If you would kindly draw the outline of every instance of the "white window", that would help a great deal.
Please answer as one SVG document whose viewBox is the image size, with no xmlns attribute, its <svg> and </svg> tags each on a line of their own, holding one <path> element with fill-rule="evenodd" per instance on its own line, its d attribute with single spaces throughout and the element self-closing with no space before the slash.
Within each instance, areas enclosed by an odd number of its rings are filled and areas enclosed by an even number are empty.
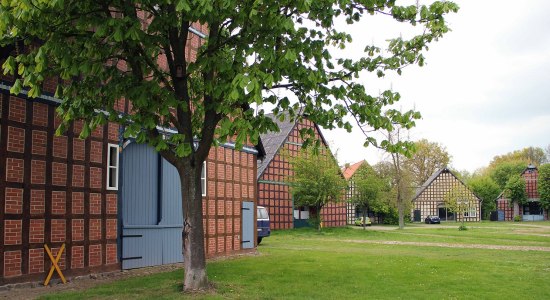
<svg viewBox="0 0 550 300">
<path fill-rule="evenodd" d="M 118 190 L 118 180 L 119 158 L 119 149 L 118 145 L 114 144 L 108 144 L 107 153 L 107 190 Z"/>
<path fill-rule="evenodd" d="M 202 195 L 203 197 L 206 196 L 206 161 L 204 162 L 203 163 L 201 175 L 201 183 Z"/>
<path fill-rule="evenodd" d="M 477 215 L 477 211 L 475 206 L 469 206 L 467 211 L 464 212 L 464 217 L 476 217 Z"/>
<path fill-rule="evenodd" d="M 293 216 L 294 214 L 294 219 L 309 219 L 309 207 L 301 207 L 297 209 L 294 209 Z"/>
</svg>

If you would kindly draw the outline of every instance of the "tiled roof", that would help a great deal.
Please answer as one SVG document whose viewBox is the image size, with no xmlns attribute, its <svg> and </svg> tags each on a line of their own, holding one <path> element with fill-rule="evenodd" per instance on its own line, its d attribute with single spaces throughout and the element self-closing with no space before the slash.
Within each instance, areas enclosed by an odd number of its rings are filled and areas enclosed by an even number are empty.
<svg viewBox="0 0 550 300">
<path fill-rule="evenodd" d="M 355 173 L 359 168 L 365 161 L 363 160 L 356 163 L 346 167 L 342 170 L 343 175 L 346 180 L 349 180 Z"/>
<path fill-rule="evenodd" d="M 286 139 L 296 124 L 295 120 L 291 122 L 287 116 L 283 122 L 274 117 L 272 113 L 265 116 L 269 116 L 279 127 L 279 132 L 271 132 L 259 135 L 263 145 L 265 152 L 265 157 L 258 166 L 257 178 L 259 178 L 263 173 L 279 149 L 284 143 Z"/>
<path fill-rule="evenodd" d="M 297 120 L 291 121 L 287 113 L 284 119 L 285 120 L 281 121 L 272 114 L 266 114 L 266 116 L 271 118 L 279 127 L 279 132 L 270 132 L 260 135 L 260 139 L 263 145 L 265 152 L 265 157 L 258 166 L 257 178 L 260 178 L 267 167 L 282 146 L 283 146 L 289 135 L 295 127 L 298 121 Z M 328 144 L 325 139 L 318 125 L 314 123 L 316 129 L 323 144 L 328 148 Z"/>
</svg>

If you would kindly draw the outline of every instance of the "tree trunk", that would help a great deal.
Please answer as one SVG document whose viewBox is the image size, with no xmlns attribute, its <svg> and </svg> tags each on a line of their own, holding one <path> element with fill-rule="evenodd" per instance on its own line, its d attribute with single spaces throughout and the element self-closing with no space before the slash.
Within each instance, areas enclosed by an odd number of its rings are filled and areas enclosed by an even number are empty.
<svg viewBox="0 0 550 300">
<path fill-rule="evenodd" d="M 362 225 L 364 231 L 366 228 L 366 221 L 367 209 L 363 209 L 362 220 Z"/>
<path fill-rule="evenodd" d="M 403 202 L 401 189 L 402 189 L 400 180 L 398 184 L 397 201 L 398 214 L 399 224 L 399 229 L 404 229 L 405 224 L 404 223 L 404 204 Z"/>
<path fill-rule="evenodd" d="M 513 204 L 513 216 L 514 218 L 519 215 L 519 205 L 517 201 L 514 201 Z"/>
<path fill-rule="evenodd" d="M 182 246 L 182 250 L 184 261 L 184 283 L 183 287 L 184 291 L 194 291 L 207 289 L 208 283 L 206 269 L 205 250 L 204 239 L 201 179 L 202 163 L 196 163 L 193 167 L 189 159 L 183 158 L 184 162 L 177 167 L 181 183 L 183 217 Z"/>
<path fill-rule="evenodd" d="M 320 232 L 321 230 L 321 213 L 320 211 L 321 209 L 319 205 L 317 205 L 316 210 L 316 215 L 317 231 Z"/>
</svg>

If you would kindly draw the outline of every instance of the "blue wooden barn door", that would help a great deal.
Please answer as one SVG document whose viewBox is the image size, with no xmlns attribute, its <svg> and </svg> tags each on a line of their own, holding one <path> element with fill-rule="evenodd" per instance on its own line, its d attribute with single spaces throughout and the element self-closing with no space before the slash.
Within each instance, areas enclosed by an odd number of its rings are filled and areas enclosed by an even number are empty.
<svg viewBox="0 0 550 300">
<path fill-rule="evenodd" d="M 132 143 L 123 149 L 122 158 L 121 199 L 122 206 L 121 211 L 121 221 L 122 225 L 121 236 L 121 260 L 123 269 L 128 269 L 179 262 L 183 261 L 181 250 L 182 241 L 181 237 L 182 225 L 182 211 L 180 183 L 179 176 L 175 168 L 159 156 L 157 152 L 150 146 Z"/>
<path fill-rule="evenodd" d="M 242 219 L 242 239 L 241 241 L 243 250 L 244 249 L 254 248 L 254 227 L 255 229 L 254 222 L 255 222 L 254 217 L 254 202 L 243 201 L 241 210 L 243 211 L 241 215 Z"/>
</svg>

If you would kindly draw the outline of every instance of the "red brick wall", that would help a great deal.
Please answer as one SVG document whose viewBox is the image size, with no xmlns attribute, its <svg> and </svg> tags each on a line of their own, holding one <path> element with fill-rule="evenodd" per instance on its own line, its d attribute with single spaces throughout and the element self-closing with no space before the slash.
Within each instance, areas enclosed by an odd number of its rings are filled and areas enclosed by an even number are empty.
<svg viewBox="0 0 550 300">
<path fill-rule="evenodd" d="M 256 155 L 223 147 L 211 148 L 206 164 L 207 182 L 207 193 L 203 200 L 203 222 L 205 233 L 205 248 L 207 257 L 219 256 L 241 251 L 241 207 L 243 201 L 256 201 Z"/>
<path fill-rule="evenodd" d="M 299 124 L 289 133 L 282 150 L 277 153 L 271 161 L 260 178 L 258 184 L 258 205 L 266 207 L 270 216 L 271 226 L 272 229 L 284 229 L 293 228 L 293 204 L 292 197 L 287 182 L 287 177 L 293 173 L 287 159 L 281 154 L 283 150 L 291 155 L 297 155 L 303 141 L 298 131 L 303 128 L 313 128 L 315 132 L 316 137 L 320 139 L 320 133 L 311 121 L 305 120 Z M 335 204 L 334 203 L 326 205 L 321 211 L 324 226 L 329 227 L 342 226 L 346 226 L 346 204 L 343 202 Z M 328 144 L 323 146 L 328 148 Z"/>
<path fill-rule="evenodd" d="M 106 160 L 103 156 L 109 143 L 117 143 L 118 126 L 109 124 L 95 131 L 92 137 L 86 140 L 77 139 L 82 123 L 72 127 L 62 136 L 56 137 L 54 133 L 59 120 L 54 120 L 56 106 L 10 95 L 5 91 L 1 91 L 0 100 L 0 284 L 28 280 L 42 280 L 51 265 L 43 247 L 47 243 L 56 253 L 64 242 L 67 247 L 60 262 L 68 276 L 98 270 L 119 269 L 117 250 L 118 223 L 117 218 L 117 191 L 107 191 L 104 185 L 106 174 Z"/>
</svg>

